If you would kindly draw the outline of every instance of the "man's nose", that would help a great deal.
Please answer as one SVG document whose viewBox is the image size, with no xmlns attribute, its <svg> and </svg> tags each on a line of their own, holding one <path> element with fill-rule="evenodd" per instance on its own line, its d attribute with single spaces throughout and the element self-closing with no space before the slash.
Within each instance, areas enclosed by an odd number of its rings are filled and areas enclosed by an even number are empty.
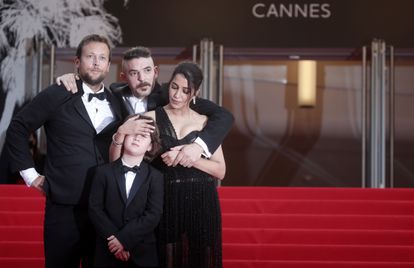
<svg viewBox="0 0 414 268">
<path fill-rule="evenodd" d="M 142 79 L 143 77 L 141 72 L 137 72 L 137 80 L 142 81 Z"/>
<path fill-rule="evenodd" d="M 93 65 L 95 65 L 95 66 L 99 64 L 99 60 L 97 56 L 93 56 Z"/>
</svg>

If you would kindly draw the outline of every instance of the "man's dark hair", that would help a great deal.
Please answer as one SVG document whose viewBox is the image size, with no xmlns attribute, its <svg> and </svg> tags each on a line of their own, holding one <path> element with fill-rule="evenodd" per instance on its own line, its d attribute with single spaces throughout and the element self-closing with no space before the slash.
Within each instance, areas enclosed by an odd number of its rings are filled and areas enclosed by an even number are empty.
<svg viewBox="0 0 414 268">
<path fill-rule="evenodd" d="M 146 47 L 139 46 L 137 47 L 133 47 L 124 52 L 123 56 L 123 60 L 129 60 L 137 58 L 148 58 L 152 57 L 150 49 L 149 49 Z"/>
<path fill-rule="evenodd" d="M 91 35 L 86 36 L 82 39 L 77 48 L 76 52 L 76 56 L 79 60 L 81 58 L 83 47 L 92 42 L 98 42 L 103 43 L 107 45 L 109 50 L 109 61 L 111 61 L 111 47 L 109 41 L 106 37 L 99 35 L 95 34 L 91 34 Z"/>
</svg>

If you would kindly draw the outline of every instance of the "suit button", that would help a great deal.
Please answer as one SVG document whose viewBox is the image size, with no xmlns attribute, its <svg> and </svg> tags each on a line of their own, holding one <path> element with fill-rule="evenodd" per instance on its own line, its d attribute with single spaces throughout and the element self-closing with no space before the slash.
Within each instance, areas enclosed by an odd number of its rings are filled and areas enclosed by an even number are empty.
<svg viewBox="0 0 414 268">
<path fill-rule="evenodd" d="M 127 222 L 129 222 L 130 218 L 128 217 L 124 220 Z"/>
</svg>

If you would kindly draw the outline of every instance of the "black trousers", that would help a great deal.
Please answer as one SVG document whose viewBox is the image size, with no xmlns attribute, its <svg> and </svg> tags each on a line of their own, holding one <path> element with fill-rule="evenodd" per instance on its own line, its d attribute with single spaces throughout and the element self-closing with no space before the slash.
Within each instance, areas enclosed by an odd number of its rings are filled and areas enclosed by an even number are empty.
<svg viewBox="0 0 414 268">
<path fill-rule="evenodd" d="M 93 253 L 95 249 L 95 232 L 88 216 L 87 206 L 73 205 L 64 205 L 56 204 L 47 199 L 45 211 L 44 230 L 44 244 L 46 268 L 79 268 L 81 263 L 82 268 L 89 268 L 93 267 Z"/>
</svg>

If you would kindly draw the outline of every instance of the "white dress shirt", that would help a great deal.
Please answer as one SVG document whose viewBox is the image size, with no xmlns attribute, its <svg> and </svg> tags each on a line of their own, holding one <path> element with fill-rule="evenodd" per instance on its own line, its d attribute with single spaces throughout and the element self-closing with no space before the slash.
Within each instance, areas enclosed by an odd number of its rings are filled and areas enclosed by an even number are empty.
<svg viewBox="0 0 414 268">
<path fill-rule="evenodd" d="M 124 101 L 128 102 L 130 106 L 133 110 L 135 114 L 142 114 L 146 112 L 147 110 L 147 98 L 138 98 L 132 95 L 130 96 L 128 96 L 124 97 Z"/>
<path fill-rule="evenodd" d="M 129 194 L 133 183 L 136 176 L 136 173 L 131 171 L 129 171 L 125 173 L 125 179 L 126 195 L 128 199 L 129 195 Z M 129 165 L 128 165 L 121 157 L 122 164 L 129 167 L 133 167 Z M 139 165 L 140 164 L 136 165 L 139 166 Z"/>
<path fill-rule="evenodd" d="M 112 112 L 110 103 L 107 99 L 103 100 L 100 100 L 96 98 L 92 98 L 89 102 L 88 99 L 89 94 L 94 93 L 99 93 L 104 92 L 104 85 L 99 91 L 93 92 L 84 82 L 83 85 L 84 93 L 82 96 L 82 100 L 94 127 L 97 133 L 99 133 L 108 125 L 114 120 L 114 116 Z"/>
</svg>

